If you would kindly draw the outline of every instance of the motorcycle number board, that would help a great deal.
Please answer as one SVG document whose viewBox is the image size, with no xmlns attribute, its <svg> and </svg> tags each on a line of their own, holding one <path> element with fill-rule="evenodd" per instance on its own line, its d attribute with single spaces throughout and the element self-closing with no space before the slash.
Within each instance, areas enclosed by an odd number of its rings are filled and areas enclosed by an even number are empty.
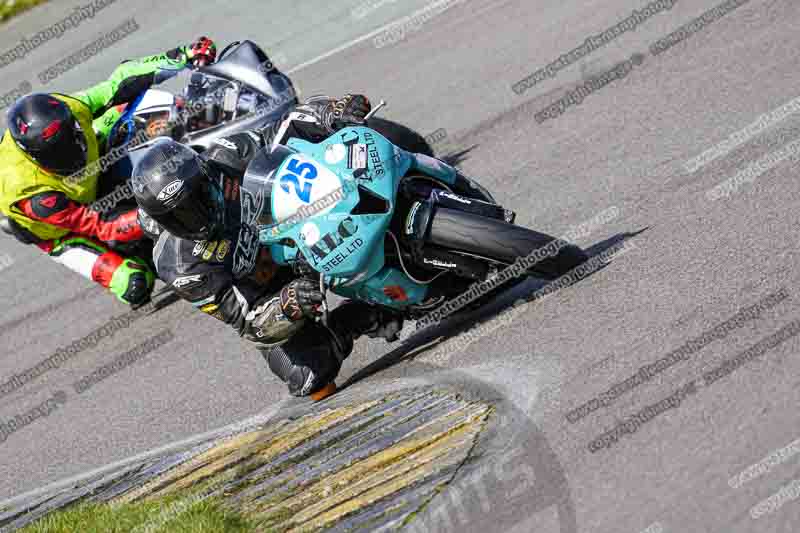
<svg viewBox="0 0 800 533">
<path fill-rule="evenodd" d="M 341 180 L 333 171 L 304 154 L 297 154 L 288 158 L 277 172 L 275 185 L 272 190 L 273 216 L 276 222 L 281 222 L 293 216 L 313 216 L 328 213 L 344 195 Z"/>
</svg>

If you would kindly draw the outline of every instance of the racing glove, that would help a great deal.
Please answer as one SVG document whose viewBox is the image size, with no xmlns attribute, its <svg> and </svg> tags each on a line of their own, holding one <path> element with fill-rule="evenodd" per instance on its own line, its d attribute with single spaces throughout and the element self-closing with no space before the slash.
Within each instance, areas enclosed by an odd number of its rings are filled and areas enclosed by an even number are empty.
<svg viewBox="0 0 800 533">
<path fill-rule="evenodd" d="M 319 276 L 319 274 L 310 264 L 302 252 L 297 252 L 296 259 L 292 266 L 294 274 L 299 278 L 307 278 L 312 279 Z"/>
<path fill-rule="evenodd" d="M 365 95 L 358 95 L 346 94 L 343 98 L 331 101 L 322 112 L 323 123 L 334 131 L 353 124 L 362 124 L 372 108 L 370 101 Z"/>
<path fill-rule="evenodd" d="M 325 297 L 320 290 L 318 283 L 309 279 L 303 278 L 295 280 L 284 286 L 280 293 L 280 304 L 283 314 L 290 320 L 295 322 L 307 317 L 312 319 L 322 314 L 320 308 Z"/>
<path fill-rule="evenodd" d="M 212 64 L 216 60 L 217 52 L 216 44 L 209 37 L 202 36 L 183 50 L 187 60 L 190 63 L 195 67 L 200 67 Z"/>
<path fill-rule="evenodd" d="M 112 293 L 116 295 L 119 300 L 125 303 L 138 306 L 145 303 L 149 300 L 154 286 L 155 276 L 151 270 L 140 260 L 136 258 L 132 259 L 126 259 L 115 269 L 111 279 L 109 287 Z"/>
</svg>

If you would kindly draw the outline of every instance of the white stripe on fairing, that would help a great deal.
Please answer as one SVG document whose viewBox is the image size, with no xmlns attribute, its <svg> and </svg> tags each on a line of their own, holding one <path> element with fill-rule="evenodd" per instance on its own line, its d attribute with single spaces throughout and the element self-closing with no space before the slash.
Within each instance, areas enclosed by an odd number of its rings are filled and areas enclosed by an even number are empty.
<svg viewBox="0 0 800 533">
<path fill-rule="evenodd" d="M 57 256 L 51 256 L 55 261 L 65 266 L 89 280 L 93 280 L 92 275 L 92 271 L 99 254 L 97 252 L 91 251 L 81 248 L 68 248 Z"/>
</svg>

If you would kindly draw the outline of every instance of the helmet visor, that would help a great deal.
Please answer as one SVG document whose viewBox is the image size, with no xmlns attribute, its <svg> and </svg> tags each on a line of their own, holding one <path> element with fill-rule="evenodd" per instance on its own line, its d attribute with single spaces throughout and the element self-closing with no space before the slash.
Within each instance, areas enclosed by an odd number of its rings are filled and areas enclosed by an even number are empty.
<svg viewBox="0 0 800 533">
<path fill-rule="evenodd" d="M 49 126 L 54 130 L 58 129 L 49 142 L 41 150 L 29 150 L 28 153 L 32 159 L 45 169 L 51 172 L 65 176 L 76 173 L 85 167 L 87 163 L 87 148 L 84 135 L 77 123 L 73 121 L 67 124 L 59 124 L 53 123 Z"/>
</svg>

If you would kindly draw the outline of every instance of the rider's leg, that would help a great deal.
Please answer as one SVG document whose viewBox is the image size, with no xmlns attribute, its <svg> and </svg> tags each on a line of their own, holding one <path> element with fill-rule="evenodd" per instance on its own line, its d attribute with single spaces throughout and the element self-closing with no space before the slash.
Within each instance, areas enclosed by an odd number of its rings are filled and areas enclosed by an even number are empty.
<svg viewBox="0 0 800 533">
<path fill-rule="evenodd" d="M 352 341 L 347 345 L 342 345 L 327 328 L 319 324 L 310 322 L 283 344 L 264 349 L 263 354 L 272 372 L 287 384 L 290 394 L 297 396 L 308 396 L 320 392 L 334 381 L 340 370 L 342 361 L 352 352 Z"/>
<path fill-rule="evenodd" d="M 264 349 L 263 354 L 271 370 L 283 381 L 287 383 L 290 393 L 295 396 L 310 396 L 317 401 L 335 392 L 334 381 L 340 370 L 342 362 L 352 353 L 354 339 L 365 334 L 371 337 L 382 337 L 391 341 L 397 339 L 397 334 L 402 327 L 402 319 L 391 313 L 366 304 L 350 301 L 341 305 L 331 312 L 329 318 L 329 328 L 317 323 L 310 322 L 283 344 Z"/>
<path fill-rule="evenodd" d="M 133 305 L 140 305 L 148 301 L 154 285 L 155 276 L 146 263 L 136 258 L 125 258 L 98 241 L 79 236 L 69 235 L 64 238 L 38 243 L 39 247 L 50 255 L 53 259 L 86 278 L 99 284 L 113 293 L 120 301 Z"/>
</svg>

